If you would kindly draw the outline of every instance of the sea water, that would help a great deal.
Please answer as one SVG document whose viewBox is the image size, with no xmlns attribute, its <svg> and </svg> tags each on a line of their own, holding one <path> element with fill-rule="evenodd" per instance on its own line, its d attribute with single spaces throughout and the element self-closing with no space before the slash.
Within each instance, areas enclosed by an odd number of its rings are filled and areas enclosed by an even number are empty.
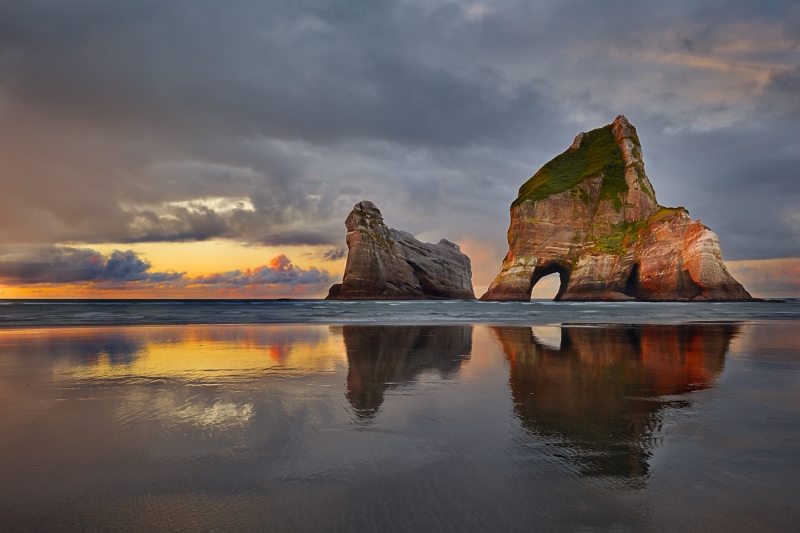
<svg viewBox="0 0 800 533">
<path fill-rule="evenodd" d="M 0 330 L 0 531 L 795 531 L 800 520 L 800 322 L 797 303 L 687 304 L 486 304 L 475 302 L 10 302 L 0 308 L 6 328 Z"/>
<path fill-rule="evenodd" d="M 755 302 L 674 302 L 654 303 L 632 302 L 556 302 L 549 300 L 533 300 L 529 302 L 489 302 L 454 300 L 400 301 L 254 300 L 0 300 L 0 328 L 40 326 L 210 324 L 303 323 L 447 324 L 468 323 L 535 323 L 540 324 L 574 322 L 647 323 L 664 323 L 706 320 L 719 321 L 768 319 L 773 320 L 800 319 L 800 299 Z"/>
</svg>

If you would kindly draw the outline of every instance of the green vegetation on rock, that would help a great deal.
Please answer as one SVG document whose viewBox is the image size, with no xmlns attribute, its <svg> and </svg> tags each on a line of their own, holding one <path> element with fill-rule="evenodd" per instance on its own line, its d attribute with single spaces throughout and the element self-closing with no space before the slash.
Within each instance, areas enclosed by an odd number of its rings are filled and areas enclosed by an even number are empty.
<svg viewBox="0 0 800 533">
<path fill-rule="evenodd" d="M 602 175 L 603 179 L 600 195 L 601 200 L 612 200 L 617 211 L 621 210 L 622 204 L 619 195 L 627 192 L 628 186 L 625 180 L 625 165 L 622 153 L 616 142 L 610 125 L 587 132 L 576 150 L 569 149 L 546 164 L 520 188 L 519 196 L 511 206 L 515 206 L 526 200 L 540 200 L 567 190 L 589 178 Z"/>
<path fill-rule="evenodd" d="M 648 219 L 631 222 L 621 222 L 616 224 L 610 225 L 611 232 L 599 235 L 592 235 L 595 242 L 595 250 L 604 253 L 616 255 L 620 256 L 624 255 L 631 246 L 639 243 L 647 233 L 649 223 Z"/>
<path fill-rule="evenodd" d="M 682 212 L 686 212 L 688 216 L 688 211 L 682 207 L 675 208 L 667 207 L 660 206 L 658 211 L 651 216 L 649 220 L 653 222 L 658 221 L 662 219 L 666 220 L 668 216 L 677 214 Z"/>
<path fill-rule="evenodd" d="M 661 207 L 650 218 L 631 222 L 622 222 L 614 224 L 600 224 L 592 227 L 592 233 L 589 238 L 594 241 L 594 251 L 620 256 L 624 255 L 632 246 L 641 244 L 648 233 L 650 224 L 669 221 L 679 213 L 686 212 L 685 208 L 680 207 L 676 208 Z"/>
<path fill-rule="evenodd" d="M 583 188 L 578 187 L 572 189 L 571 193 L 573 197 L 580 199 L 584 205 L 584 206 L 588 206 L 590 200 L 589 193 Z"/>
</svg>

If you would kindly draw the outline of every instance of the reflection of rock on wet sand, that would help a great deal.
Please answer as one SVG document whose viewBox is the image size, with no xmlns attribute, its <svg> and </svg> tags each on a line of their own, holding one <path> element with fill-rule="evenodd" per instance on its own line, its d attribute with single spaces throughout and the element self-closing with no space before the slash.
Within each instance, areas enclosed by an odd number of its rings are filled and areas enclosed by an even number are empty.
<svg viewBox="0 0 800 533">
<path fill-rule="evenodd" d="M 347 397 L 359 418 L 368 419 L 374 416 L 383 403 L 385 389 L 411 381 L 422 372 L 433 371 L 446 378 L 458 372 L 463 361 L 471 356 L 472 342 L 472 326 L 370 326 L 344 325 L 342 329 L 349 366 L 347 381 Z"/>
<path fill-rule="evenodd" d="M 561 327 L 561 347 L 557 349 L 543 345 L 530 327 L 492 327 L 510 364 L 510 384 L 515 412 L 527 430 L 550 441 L 557 449 L 555 455 L 568 459 L 582 475 L 632 477 L 647 476 L 652 448 L 651 434 L 660 428 L 664 408 L 689 406 L 687 401 L 664 397 L 710 388 L 721 374 L 730 341 L 739 331 L 739 326 L 731 324 L 714 325 Z"/>
</svg>

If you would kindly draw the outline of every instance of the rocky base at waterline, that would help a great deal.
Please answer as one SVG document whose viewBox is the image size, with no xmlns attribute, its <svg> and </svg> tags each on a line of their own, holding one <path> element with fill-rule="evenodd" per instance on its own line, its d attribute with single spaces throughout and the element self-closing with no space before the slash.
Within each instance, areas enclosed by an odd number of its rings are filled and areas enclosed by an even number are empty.
<svg viewBox="0 0 800 533">
<path fill-rule="evenodd" d="M 641 146 L 636 130 L 624 116 L 618 116 L 612 124 L 577 136 L 569 149 L 546 164 L 520 188 L 518 197 L 511 205 L 511 223 L 508 234 L 509 250 L 500 272 L 481 300 L 529 300 L 533 286 L 544 276 L 558 272 L 562 283 L 555 300 L 740 301 L 753 299 L 740 283 L 733 278 L 724 265 L 717 235 L 698 221 L 692 221 L 686 208 L 664 208 L 657 203 L 654 190 L 645 172 Z"/>
<path fill-rule="evenodd" d="M 420 242 L 409 233 L 386 226 L 380 211 L 371 201 L 361 201 L 346 218 L 348 255 L 342 283 L 332 286 L 326 299 L 333 300 L 414 299 L 475 299 L 472 284 L 471 261 L 460 249 L 458 245 L 444 239 L 435 244 Z"/>
</svg>

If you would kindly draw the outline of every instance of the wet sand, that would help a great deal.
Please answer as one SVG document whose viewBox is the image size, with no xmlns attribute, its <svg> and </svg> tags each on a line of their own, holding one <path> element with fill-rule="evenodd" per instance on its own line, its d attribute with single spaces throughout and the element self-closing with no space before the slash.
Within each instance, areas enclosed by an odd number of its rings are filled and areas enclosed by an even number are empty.
<svg viewBox="0 0 800 533">
<path fill-rule="evenodd" d="M 639 325 L 284 325 L 155 326 L 10 329 L 0 331 L 0 530 L 249 531 L 793 531 L 800 515 L 800 322 L 780 321 Z"/>
</svg>

